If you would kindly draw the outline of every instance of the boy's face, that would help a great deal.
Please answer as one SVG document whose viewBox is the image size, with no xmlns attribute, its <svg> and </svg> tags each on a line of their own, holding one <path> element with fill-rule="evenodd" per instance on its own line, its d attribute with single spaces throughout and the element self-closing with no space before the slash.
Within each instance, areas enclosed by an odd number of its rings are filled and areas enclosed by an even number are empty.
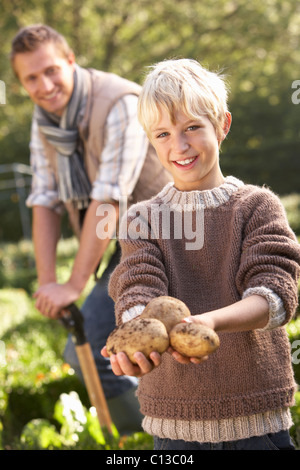
<svg viewBox="0 0 300 470">
<path fill-rule="evenodd" d="M 182 112 L 177 112 L 175 124 L 173 124 L 168 113 L 164 108 L 160 108 L 160 118 L 158 122 L 150 128 L 150 133 L 149 137 L 163 166 L 172 174 L 176 188 L 181 191 L 202 190 L 211 189 L 223 183 L 224 179 L 219 166 L 219 143 L 214 127 L 211 122 L 206 116 L 202 116 L 195 120 L 188 117 Z"/>
<path fill-rule="evenodd" d="M 72 53 L 68 58 L 64 58 L 60 52 L 51 41 L 42 45 L 35 51 L 16 54 L 14 64 L 16 72 L 21 83 L 29 95 L 32 101 L 47 111 L 61 116 L 69 101 L 72 94 L 74 83 L 73 75 L 75 64 L 75 59 Z"/>
</svg>

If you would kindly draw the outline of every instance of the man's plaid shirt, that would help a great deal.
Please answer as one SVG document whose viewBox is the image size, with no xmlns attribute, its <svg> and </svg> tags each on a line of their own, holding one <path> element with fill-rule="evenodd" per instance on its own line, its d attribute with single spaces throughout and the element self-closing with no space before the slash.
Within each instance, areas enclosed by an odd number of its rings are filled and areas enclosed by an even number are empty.
<svg viewBox="0 0 300 470">
<path fill-rule="evenodd" d="M 126 95 L 117 101 L 108 116 L 106 124 L 104 149 L 99 157 L 99 168 L 89 197 L 100 202 L 117 201 L 123 196 L 128 196 L 132 193 L 140 174 L 145 158 L 149 144 L 145 134 L 137 118 L 137 97 L 133 95 Z M 63 203 L 58 199 L 57 185 L 54 173 L 46 158 L 44 148 L 38 130 L 37 122 L 33 119 L 32 126 L 30 148 L 31 153 L 30 158 L 33 174 L 31 192 L 26 201 L 29 207 L 40 205 L 53 209 L 59 213 L 63 211 Z"/>
</svg>

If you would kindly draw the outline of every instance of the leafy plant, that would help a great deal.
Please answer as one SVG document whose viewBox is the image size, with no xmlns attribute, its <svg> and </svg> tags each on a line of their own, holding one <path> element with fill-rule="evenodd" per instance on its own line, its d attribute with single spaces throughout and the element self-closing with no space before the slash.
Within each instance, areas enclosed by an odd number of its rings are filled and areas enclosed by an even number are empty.
<svg viewBox="0 0 300 470">
<path fill-rule="evenodd" d="M 300 194 L 293 193 L 285 196 L 282 196 L 281 199 L 286 211 L 289 223 L 294 232 L 300 235 Z"/>
<path fill-rule="evenodd" d="M 115 429 L 112 437 L 101 429 L 84 387 L 68 364 L 64 364 L 63 353 L 67 333 L 59 322 L 42 317 L 35 309 L 31 295 L 34 288 L 35 278 L 34 268 L 28 269 L 31 279 L 26 288 L 9 287 L 11 279 L 16 287 L 21 279 L 25 279 L 24 272 L 28 258 L 33 260 L 32 247 L 28 242 L 16 245 L 6 244 L 0 246 L 0 270 L 7 287 L 0 290 L 0 360 L 0 449 L 121 449 L 125 450 L 138 449 L 153 449 L 153 442 L 151 436 L 141 433 L 120 437 Z M 286 326 L 290 342 L 296 381 L 300 385 L 300 316 Z M 60 279 L 66 278 L 77 245 L 75 240 L 63 240 L 59 246 L 58 275 Z M 294 425 L 290 431 L 300 450 L 300 391 L 297 391 L 295 406 L 291 409 Z"/>
<path fill-rule="evenodd" d="M 144 433 L 134 433 L 133 435 L 120 437 L 115 427 L 111 436 L 106 430 L 101 429 L 94 407 L 88 409 L 82 405 L 79 396 L 74 390 L 68 394 L 63 393 L 55 404 L 53 416 L 56 422 L 56 425 L 45 419 L 36 419 L 32 420 L 24 426 L 20 439 L 20 448 L 27 450 L 52 450 L 56 449 L 63 450 L 69 449 L 74 450 L 113 450 L 120 449 L 124 450 L 135 449 L 151 450 L 153 447 L 153 438 Z"/>
<path fill-rule="evenodd" d="M 294 371 L 295 379 L 298 385 L 300 384 L 300 316 L 299 316 L 293 320 L 286 326 L 287 332 L 291 345 L 292 362 Z M 291 435 L 293 438 L 297 446 L 297 449 L 300 449 L 300 390 L 298 390 L 295 395 L 295 405 L 291 409 L 292 418 L 294 423 L 290 431 Z"/>
<path fill-rule="evenodd" d="M 87 409 L 83 406 L 77 393 L 73 391 L 68 394 L 63 393 L 55 404 L 53 417 L 56 423 L 56 426 L 49 421 L 44 419 L 35 419 L 26 424 L 22 431 L 20 440 L 22 448 L 34 450 L 45 449 L 82 449 L 89 450 L 118 448 L 118 440 L 119 436 L 116 429 L 113 436 L 102 430 L 94 408 Z"/>
<path fill-rule="evenodd" d="M 59 322 L 45 318 L 36 311 L 31 295 L 35 288 L 35 270 L 33 265 L 29 282 L 22 288 L 9 287 L 11 280 L 16 287 L 23 278 L 23 270 L 33 259 L 32 245 L 28 242 L 22 242 L 16 245 L 6 244 L 0 246 L 0 263 L 2 275 L 7 287 L 0 290 L 0 437 L 0 449 L 83 449 L 130 448 L 152 448 L 152 439 L 143 432 L 136 436 L 120 437 L 115 429 L 113 438 L 104 433 L 100 428 L 98 419 L 90 405 L 86 390 L 69 365 L 64 363 L 63 354 L 67 332 Z M 59 245 L 58 258 L 58 277 L 61 282 L 67 277 L 77 245 L 76 239 L 62 241 Z M 90 289 L 93 279 L 85 289 Z M 85 292 L 79 302 L 84 300 Z"/>
</svg>

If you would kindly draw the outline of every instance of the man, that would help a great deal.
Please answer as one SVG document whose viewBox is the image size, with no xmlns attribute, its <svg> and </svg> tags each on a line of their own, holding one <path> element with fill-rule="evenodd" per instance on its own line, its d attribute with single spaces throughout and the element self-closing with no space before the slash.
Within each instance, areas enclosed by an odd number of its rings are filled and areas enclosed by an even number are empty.
<svg viewBox="0 0 300 470">
<path fill-rule="evenodd" d="M 33 209 L 33 238 L 39 287 L 35 295 L 37 309 L 48 318 L 57 318 L 64 307 L 77 300 L 91 275 L 95 272 L 115 232 L 122 202 L 130 204 L 150 197 L 158 192 L 170 179 L 168 173 L 164 171 L 137 120 L 136 109 L 140 86 L 113 74 L 79 67 L 64 37 L 47 25 L 34 25 L 21 29 L 12 42 L 11 63 L 15 73 L 35 105 L 31 133 L 31 163 L 33 170 L 32 190 L 26 203 Z M 112 373 L 109 361 L 101 356 L 100 351 L 110 333 L 115 326 L 114 305 L 107 293 L 107 283 L 110 274 L 119 260 L 119 245 L 111 259 L 108 267 L 87 298 L 82 308 L 87 338 L 91 345 L 113 421 L 121 434 L 140 430 L 141 416 L 135 396 L 136 379 L 129 377 L 117 377 Z M 66 283 L 58 284 L 56 278 L 56 249 L 60 234 L 60 219 L 65 208 L 75 231 L 79 238 L 79 247 L 70 277 Z M 65 352 L 66 358 L 80 376 L 80 370 L 73 345 L 69 338 Z M 105 230 L 99 230 L 102 221 Z"/>
</svg>

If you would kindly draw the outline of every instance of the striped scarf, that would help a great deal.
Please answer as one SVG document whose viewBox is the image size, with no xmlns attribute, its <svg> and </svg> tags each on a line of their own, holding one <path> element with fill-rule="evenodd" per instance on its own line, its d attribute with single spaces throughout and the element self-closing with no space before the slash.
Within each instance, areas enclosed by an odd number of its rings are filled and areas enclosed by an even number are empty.
<svg viewBox="0 0 300 470">
<path fill-rule="evenodd" d="M 59 199 L 64 202 L 73 201 L 79 210 L 88 207 L 91 185 L 84 168 L 83 153 L 80 144 L 79 134 L 77 125 L 79 116 L 86 99 L 84 70 L 76 64 L 74 75 L 74 89 L 68 105 L 61 117 L 51 113 L 47 112 L 39 106 L 35 106 L 35 115 L 40 130 L 44 135 L 49 143 L 54 147 L 57 153 L 58 185 L 58 189 Z"/>
</svg>

